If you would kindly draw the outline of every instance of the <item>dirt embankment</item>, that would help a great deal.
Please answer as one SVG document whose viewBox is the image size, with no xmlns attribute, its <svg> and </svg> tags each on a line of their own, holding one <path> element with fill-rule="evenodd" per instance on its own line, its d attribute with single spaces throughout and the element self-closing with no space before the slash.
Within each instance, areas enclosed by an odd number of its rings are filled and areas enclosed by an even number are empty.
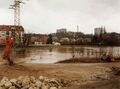
<svg viewBox="0 0 120 89">
<path fill-rule="evenodd" d="M 103 61 L 99 58 L 70 58 L 72 59 L 63 60 L 56 63 L 107 63 L 107 61 Z M 115 61 L 113 62 L 120 62 L 120 58 L 115 58 Z"/>
<path fill-rule="evenodd" d="M 113 85 L 113 81 L 118 81 L 120 85 L 120 83 L 119 80 L 115 80 L 120 78 L 117 78 L 112 75 L 111 68 L 114 66 L 120 67 L 120 64 L 118 63 L 90 63 L 92 64 L 86 63 L 80 63 L 78 64 L 24 64 L 11 66 L 5 65 L 0 65 L 0 77 L 1 79 L 4 75 L 5 76 L 9 78 L 16 78 L 20 76 L 35 76 L 36 78 L 40 76 L 41 75 L 50 78 L 63 79 L 70 82 L 69 83 L 67 86 L 78 86 L 85 87 L 82 85 L 89 86 L 94 86 L 94 85 L 98 86 L 102 86 L 104 82 L 109 84 L 112 83 Z M 103 88 L 104 89 L 109 89 L 107 88 Z M 87 87 L 85 89 L 89 89 Z M 94 89 L 93 88 L 89 88 L 90 89 Z M 84 88 L 82 88 L 80 89 L 84 89 Z M 103 89 L 101 88 L 99 88 L 99 89 Z M 115 87 L 114 89 L 116 89 Z"/>
</svg>

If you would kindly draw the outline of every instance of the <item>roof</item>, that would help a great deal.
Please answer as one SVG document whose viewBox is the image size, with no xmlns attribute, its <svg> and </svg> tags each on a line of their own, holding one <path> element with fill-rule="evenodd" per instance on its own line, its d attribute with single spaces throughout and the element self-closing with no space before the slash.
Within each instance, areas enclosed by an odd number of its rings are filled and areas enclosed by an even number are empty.
<svg viewBox="0 0 120 89">
<path fill-rule="evenodd" d="M 0 25 L 0 31 L 9 31 L 13 30 L 18 31 L 24 31 L 24 28 L 21 26 L 9 25 Z"/>
</svg>

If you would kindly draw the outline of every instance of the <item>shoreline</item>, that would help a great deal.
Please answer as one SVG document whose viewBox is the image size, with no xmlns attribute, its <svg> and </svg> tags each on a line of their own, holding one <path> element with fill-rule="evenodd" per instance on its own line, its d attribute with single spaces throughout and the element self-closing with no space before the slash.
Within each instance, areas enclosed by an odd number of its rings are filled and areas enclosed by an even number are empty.
<svg viewBox="0 0 120 89">
<path fill-rule="evenodd" d="M 70 58 L 72 59 L 68 59 L 57 62 L 58 63 L 114 63 L 112 62 L 102 61 L 101 59 L 97 58 Z M 115 62 L 120 62 L 120 58 L 115 58 Z"/>
<path fill-rule="evenodd" d="M 120 47 L 120 46 L 113 45 L 115 46 L 107 45 L 52 45 L 48 44 L 45 44 L 41 45 L 35 45 L 23 46 L 26 48 L 39 47 L 73 47 L 71 46 L 78 47 Z M 4 48 L 6 46 L 4 45 L 0 45 L 0 48 Z M 18 48 L 19 48 L 19 47 L 18 46 Z"/>
</svg>

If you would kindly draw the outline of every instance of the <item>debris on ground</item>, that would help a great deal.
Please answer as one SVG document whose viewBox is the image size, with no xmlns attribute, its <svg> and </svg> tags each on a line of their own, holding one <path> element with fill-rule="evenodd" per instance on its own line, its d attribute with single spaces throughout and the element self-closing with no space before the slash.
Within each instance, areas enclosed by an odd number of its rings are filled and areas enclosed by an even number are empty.
<svg viewBox="0 0 120 89">
<path fill-rule="evenodd" d="M 62 79 L 57 79 L 51 78 L 53 79 L 49 79 L 46 77 L 41 76 L 38 78 L 33 77 L 35 76 L 19 76 L 18 78 L 14 79 L 8 79 L 7 77 L 3 77 L 1 81 L 0 82 L 0 89 L 58 89 L 62 87 L 65 87 L 67 85 L 67 81 L 66 81 Z"/>
</svg>

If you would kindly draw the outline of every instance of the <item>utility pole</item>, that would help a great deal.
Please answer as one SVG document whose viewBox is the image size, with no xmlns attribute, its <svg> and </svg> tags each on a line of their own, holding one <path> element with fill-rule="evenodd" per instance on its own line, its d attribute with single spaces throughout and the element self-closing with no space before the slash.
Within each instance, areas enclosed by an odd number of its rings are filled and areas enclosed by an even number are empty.
<svg viewBox="0 0 120 89">
<path fill-rule="evenodd" d="M 22 4 L 26 4 L 22 1 L 24 0 L 14 0 L 14 4 L 9 6 L 11 7 L 8 9 L 13 9 L 14 11 L 14 25 L 16 26 L 20 26 L 21 24 L 20 13 L 21 15 L 20 10 L 21 3 Z"/>
</svg>

